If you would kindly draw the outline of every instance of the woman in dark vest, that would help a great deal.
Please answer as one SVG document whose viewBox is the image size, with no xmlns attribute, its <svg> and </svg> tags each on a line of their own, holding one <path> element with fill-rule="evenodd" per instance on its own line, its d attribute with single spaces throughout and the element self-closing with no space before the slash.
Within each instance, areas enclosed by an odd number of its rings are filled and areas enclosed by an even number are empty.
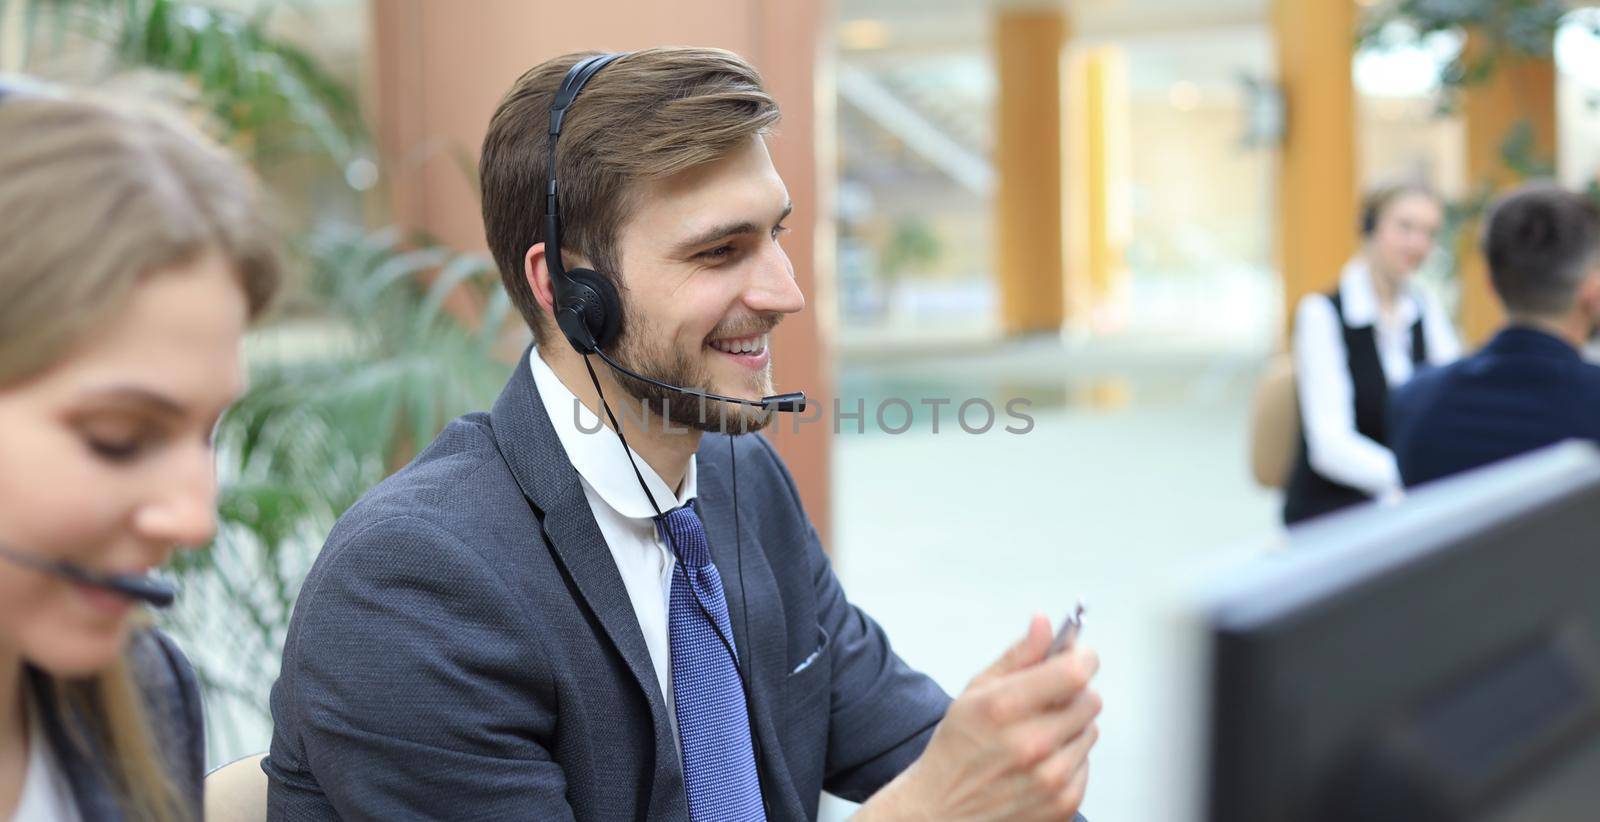
<svg viewBox="0 0 1600 822">
<path fill-rule="evenodd" d="M 1306 296 L 1296 312 L 1293 345 L 1303 441 L 1287 488 L 1283 517 L 1286 524 L 1293 524 L 1371 499 L 1398 495 L 1402 486 L 1396 462 L 1387 444 L 1386 423 L 1389 391 L 1409 380 L 1419 368 L 1445 364 L 1459 357 L 1459 344 L 1448 318 L 1434 301 L 1410 283 L 1410 279 L 1434 249 L 1436 235 L 1443 221 L 1443 206 L 1436 194 L 1418 183 L 1381 187 L 1366 196 L 1360 218 L 1363 248 L 1343 269 L 1336 291 Z"/>
<path fill-rule="evenodd" d="M 264 307 L 280 279 L 277 258 L 259 206 L 257 186 L 240 165 L 186 122 L 122 102 L 106 102 L 0 78 L 0 375 L 0 818 L 45 822 L 199 822 L 204 751 L 201 705 L 194 671 L 173 642 L 155 629 L 129 590 L 158 602 L 166 597 L 144 577 L 180 549 L 206 545 L 215 527 L 216 482 L 211 437 L 216 420 L 243 387 L 242 344 L 246 324 Z"/>
</svg>

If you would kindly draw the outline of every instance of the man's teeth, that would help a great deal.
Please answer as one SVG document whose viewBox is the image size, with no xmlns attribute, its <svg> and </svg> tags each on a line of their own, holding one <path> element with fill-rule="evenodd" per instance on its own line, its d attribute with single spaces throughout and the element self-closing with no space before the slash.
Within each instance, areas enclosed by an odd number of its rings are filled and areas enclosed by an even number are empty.
<svg viewBox="0 0 1600 822">
<path fill-rule="evenodd" d="M 764 334 L 757 336 L 739 339 L 710 341 L 710 345 L 717 350 L 732 354 L 738 354 L 759 353 L 767 348 L 768 335 Z"/>
</svg>

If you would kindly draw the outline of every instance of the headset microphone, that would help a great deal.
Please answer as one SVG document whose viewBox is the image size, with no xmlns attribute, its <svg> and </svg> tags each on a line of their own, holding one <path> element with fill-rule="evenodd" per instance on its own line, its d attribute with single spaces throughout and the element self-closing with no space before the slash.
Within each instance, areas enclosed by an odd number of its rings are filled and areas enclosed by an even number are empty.
<svg viewBox="0 0 1600 822">
<path fill-rule="evenodd" d="M 175 588 L 168 583 L 150 577 L 127 574 L 110 574 L 95 572 L 64 561 L 46 559 L 0 546 L 0 556 L 20 565 L 79 584 L 95 587 L 141 601 L 158 608 L 165 608 L 173 604 L 176 594 Z"/>
<path fill-rule="evenodd" d="M 804 392 L 792 392 L 783 394 L 765 397 L 760 401 L 764 407 L 767 407 L 779 412 L 797 413 L 805 411 L 808 401 Z"/>
<path fill-rule="evenodd" d="M 768 396 L 755 400 L 732 397 L 674 385 L 640 374 L 618 363 L 603 351 L 597 348 L 594 352 L 611 368 L 633 378 L 683 395 L 696 397 L 702 400 L 713 400 L 728 403 L 746 405 L 779 412 L 803 412 L 807 405 L 807 398 L 803 392 L 794 392 Z"/>
</svg>

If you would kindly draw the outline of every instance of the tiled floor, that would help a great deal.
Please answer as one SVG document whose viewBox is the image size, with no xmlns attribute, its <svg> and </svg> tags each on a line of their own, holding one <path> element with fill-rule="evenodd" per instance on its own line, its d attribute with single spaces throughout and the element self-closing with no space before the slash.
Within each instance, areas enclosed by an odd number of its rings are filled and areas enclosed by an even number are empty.
<svg viewBox="0 0 1600 822">
<path fill-rule="evenodd" d="M 1176 619 L 1190 572 L 1218 556 L 1258 551 L 1276 535 L 1276 496 L 1256 487 L 1247 475 L 1245 451 L 1249 397 L 1262 356 L 1249 352 L 1109 348 L 1071 352 L 1050 341 L 987 353 L 909 362 L 855 362 L 842 368 L 841 394 L 892 395 L 899 387 L 939 385 L 964 396 L 985 386 L 1041 386 L 1057 400 L 1035 405 L 1036 428 L 1027 435 L 928 433 L 925 425 L 901 436 L 843 436 L 836 439 L 834 546 L 838 569 L 851 598 L 883 624 L 903 657 L 956 692 L 1023 630 L 1031 613 L 1043 610 L 1055 620 L 1078 599 L 1089 605 L 1085 641 L 1092 641 L 1104 660 L 1098 686 L 1106 702 L 1085 814 L 1096 820 L 1182 820 L 1188 815 L 1193 767 L 1181 742 L 1192 729 L 1197 676 L 1188 669 L 1196 647 Z M 829 799 L 823 819 L 844 819 L 851 806 Z"/>
</svg>

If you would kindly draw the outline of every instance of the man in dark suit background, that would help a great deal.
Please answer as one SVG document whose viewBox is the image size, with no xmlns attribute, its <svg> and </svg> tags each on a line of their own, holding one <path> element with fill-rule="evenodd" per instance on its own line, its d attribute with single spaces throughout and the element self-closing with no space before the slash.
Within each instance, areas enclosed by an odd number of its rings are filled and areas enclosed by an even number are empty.
<svg viewBox="0 0 1600 822">
<path fill-rule="evenodd" d="M 1507 312 L 1507 325 L 1482 351 L 1450 366 L 1421 375 L 1395 395 L 1391 408 L 1392 443 L 1405 485 L 1413 486 L 1573 438 L 1600 441 L 1600 367 L 1584 361 L 1580 353 L 1600 324 L 1600 213 L 1589 199 L 1550 183 L 1529 184 L 1501 198 L 1490 210 L 1481 241 L 1494 287 Z"/>
<path fill-rule="evenodd" d="M 506 288 L 536 337 L 492 410 L 455 420 L 415 461 L 377 487 L 340 519 L 299 594 L 271 704 L 276 725 L 267 770 L 272 819 L 815 819 L 821 790 L 865 803 L 859 819 L 1072 819 L 1083 798 L 1100 699 L 1088 685 L 1099 663 L 1085 646 L 1050 657 L 1050 625 L 1036 616 L 1026 636 L 954 700 L 897 658 L 879 626 L 847 601 L 781 460 L 755 431 L 768 419 L 757 409 L 686 398 L 663 383 L 755 402 L 772 393 L 768 332 L 804 304 L 780 241 L 791 204 L 764 142 L 779 112 L 753 69 L 736 55 L 708 49 L 650 49 L 601 63 L 574 54 L 534 67 L 505 96 L 486 134 L 480 172 L 486 230 Z M 603 280 L 622 311 L 576 309 L 557 322 L 579 276 Z M 557 91 L 577 76 L 589 77 L 553 136 Z M 559 188 L 560 225 L 545 222 Z M 580 353 L 589 337 L 610 359 Z M 972 534 L 973 563 L 982 564 L 981 534 Z M 554 144 L 558 187 L 545 168 Z"/>
</svg>

